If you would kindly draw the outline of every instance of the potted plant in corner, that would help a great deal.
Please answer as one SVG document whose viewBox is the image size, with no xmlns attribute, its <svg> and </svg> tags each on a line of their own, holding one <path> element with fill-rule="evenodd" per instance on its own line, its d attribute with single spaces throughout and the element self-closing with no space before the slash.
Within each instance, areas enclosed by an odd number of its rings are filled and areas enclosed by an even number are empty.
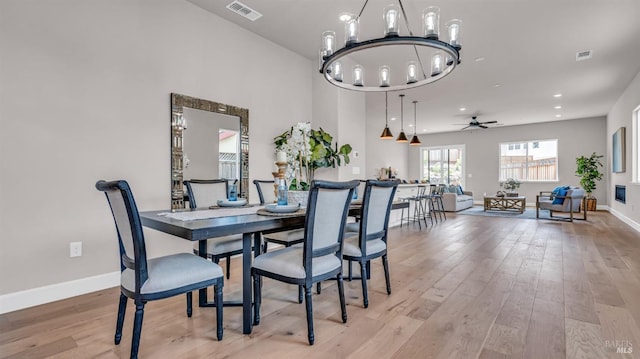
<svg viewBox="0 0 640 359">
<path fill-rule="evenodd" d="M 500 184 L 507 192 L 507 197 L 518 197 L 518 193 L 517 190 L 521 184 L 517 179 L 509 178 L 506 181 Z"/>
<path fill-rule="evenodd" d="M 285 178 L 289 184 L 289 196 L 292 200 L 306 206 L 306 197 L 309 193 L 296 194 L 295 191 L 308 191 L 317 169 L 330 167 L 334 168 L 350 162 L 349 155 L 353 149 L 347 144 L 338 147 L 337 143 L 333 145 L 333 137 L 321 128 L 317 130 L 311 129 L 310 123 L 298 123 L 289 130 L 274 138 L 274 143 L 277 151 L 286 152 L 288 166 Z"/>
<path fill-rule="evenodd" d="M 604 175 L 600 170 L 603 166 L 600 159 L 604 156 L 602 155 L 597 155 L 594 151 L 590 157 L 581 156 L 576 158 L 576 162 L 577 168 L 575 172 L 576 176 L 580 177 L 580 183 L 587 195 L 585 201 L 587 210 L 592 211 L 596 211 L 597 199 L 591 194 L 596 188 L 596 181 L 600 181 Z"/>
</svg>

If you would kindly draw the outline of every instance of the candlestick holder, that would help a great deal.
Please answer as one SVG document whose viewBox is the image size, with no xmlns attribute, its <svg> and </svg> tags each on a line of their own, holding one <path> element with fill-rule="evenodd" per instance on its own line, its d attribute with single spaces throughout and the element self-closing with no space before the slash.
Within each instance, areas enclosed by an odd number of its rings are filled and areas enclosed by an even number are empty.
<svg viewBox="0 0 640 359">
<path fill-rule="evenodd" d="M 279 180 L 285 178 L 286 171 L 288 166 L 288 162 L 284 162 L 276 161 L 275 163 L 278 168 L 278 172 L 272 172 L 273 178 L 274 176 L 274 194 L 277 199 L 277 197 Z"/>
</svg>

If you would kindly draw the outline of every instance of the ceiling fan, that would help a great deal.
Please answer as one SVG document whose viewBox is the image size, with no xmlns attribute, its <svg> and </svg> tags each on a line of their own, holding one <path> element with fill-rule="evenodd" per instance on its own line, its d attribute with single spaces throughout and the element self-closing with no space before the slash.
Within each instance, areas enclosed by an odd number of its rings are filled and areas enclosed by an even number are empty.
<svg viewBox="0 0 640 359">
<path fill-rule="evenodd" d="M 471 127 L 475 128 L 479 128 L 486 129 L 490 127 L 484 125 L 489 124 L 494 124 L 498 122 L 496 121 L 492 121 L 480 122 L 477 120 L 477 116 L 473 116 L 472 115 L 471 120 L 468 124 L 458 124 L 461 125 L 465 125 L 467 126 L 463 128 L 460 130 L 464 130 Z"/>
</svg>

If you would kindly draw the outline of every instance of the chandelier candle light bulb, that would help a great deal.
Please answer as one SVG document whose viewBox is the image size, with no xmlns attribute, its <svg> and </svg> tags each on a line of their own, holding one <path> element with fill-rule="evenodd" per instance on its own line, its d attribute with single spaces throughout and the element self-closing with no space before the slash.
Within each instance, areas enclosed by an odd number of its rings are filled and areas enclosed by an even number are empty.
<svg viewBox="0 0 640 359">
<path fill-rule="evenodd" d="M 336 81 L 341 82 L 343 81 L 343 73 L 342 66 L 341 62 L 337 61 L 332 65 L 333 71 L 333 77 Z"/>
<path fill-rule="evenodd" d="M 461 48 L 460 35 L 460 31 L 461 21 L 457 19 L 452 19 L 454 20 L 450 20 L 447 24 L 449 35 L 449 44 L 455 48 L 459 49 Z"/>
<path fill-rule="evenodd" d="M 431 75 L 432 77 L 441 74 L 441 73 L 443 69 L 443 61 L 442 54 L 438 52 L 433 55 L 431 63 Z"/>
<path fill-rule="evenodd" d="M 386 25 L 384 33 L 386 37 L 394 36 L 398 36 L 399 32 L 399 27 L 398 16 L 399 14 L 398 7 L 394 5 L 389 5 L 384 9 L 383 16 Z"/>
<path fill-rule="evenodd" d="M 414 61 L 410 61 L 407 65 L 407 84 L 411 84 L 416 82 L 418 81 L 417 66 L 416 62 Z"/>
<path fill-rule="evenodd" d="M 384 65 L 380 67 L 379 72 L 379 77 L 380 87 L 389 87 L 390 85 L 390 71 L 389 66 Z"/>
<path fill-rule="evenodd" d="M 423 11 L 423 37 L 431 39 L 438 39 L 439 35 L 439 8 L 434 6 L 430 6 Z"/>
<path fill-rule="evenodd" d="M 353 68 L 353 85 L 355 86 L 362 87 L 364 84 L 364 71 L 362 66 L 360 65 L 355 65 Z"/>
<path fill-rule="evenodd" d="M 345 22 L 345 46 L 355 45 L 358 41 L 358 18 L 353 16 Z"/>
</svg>

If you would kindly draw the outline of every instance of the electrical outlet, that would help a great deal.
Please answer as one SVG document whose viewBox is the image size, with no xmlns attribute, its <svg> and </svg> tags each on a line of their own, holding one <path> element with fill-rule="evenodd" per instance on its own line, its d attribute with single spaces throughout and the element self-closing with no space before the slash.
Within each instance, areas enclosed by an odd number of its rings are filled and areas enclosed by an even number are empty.
<svg viewBox="0 0 640 359">
<path fill-rule="evenodd" d="M 82 242 L 71 242 L 70 245 L 70 257 L 77 257 L 82 256 Z"/>
</svg>

